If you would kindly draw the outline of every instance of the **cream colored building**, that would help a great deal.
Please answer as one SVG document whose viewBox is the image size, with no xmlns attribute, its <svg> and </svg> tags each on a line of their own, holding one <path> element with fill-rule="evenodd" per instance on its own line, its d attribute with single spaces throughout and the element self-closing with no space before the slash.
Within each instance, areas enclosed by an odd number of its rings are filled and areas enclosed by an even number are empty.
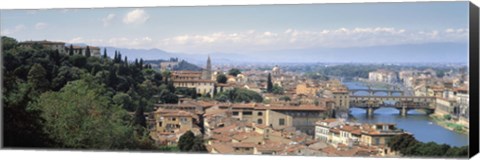
<svg viewBox="0 0 480 160">
<path fill-rule="evenodd" d="M 323 106 L 306 105 L 294 106 L 289 106 L 275 105 L 269 106 L 258 104 L 252 103 L 247 104 L 233 104 L 230 106 L 220 106 L 220 108 L 230 110 L 232 113 L 232 117 L 244 121 L 269 126 L 275 129 L 282 129 L 294 127 L 295 129 L 307 134 L 311 135 L 315 135 L 315 122 L 322 119 L 326 117 L 326 108 Z"/>
<path fill-rule="evenodd" d="M 206 95 L 213 97 L 214 88 L 215 84 L 215 81 L 211 80 L 173 80 L 173 83 L 175 87 L 179 87 L 194 88 L 196 89 L 197 94 Z"/>
<path fill-rule="evenodd" d="M 379 82 L 390 83 L 394 83 L 398 82 L 398 77 L 396 73 L 392 71 L 382 70 L 377 70 L 379 71 L 369 72 L 369 80 L 372 81 Z"/>
<path fill-rule="evenodd" d="M 339 111 L 348 111 L 350 105 L 349 102 L 349 92 L 345 89 L 337 89 L 332 91 L 333 97 L 333 99 L 335 103 L 335 109 Z"/>
<path fill-rule="evenodd" d="M 158 109 L 158 110 L 154 112 L 155 124 L 155 130 L 158 132 L 165 132 L 174 133 L 180 131 L 185 131 L 192 130 L 195 122 L 197 121 L 198 117 L 195 115 L 189 112 L 178 110 L 172 110 Z"/>
<path fill-rule="evenodd" d="M 296 94 L 302 94 L 310 96 L 316 96 L 316 95 L 319 90 L 319 88 L 318 87 L 314 87 L 309 85 L 305 83 L 301 83 L 296 86 Z"/>
</svg>

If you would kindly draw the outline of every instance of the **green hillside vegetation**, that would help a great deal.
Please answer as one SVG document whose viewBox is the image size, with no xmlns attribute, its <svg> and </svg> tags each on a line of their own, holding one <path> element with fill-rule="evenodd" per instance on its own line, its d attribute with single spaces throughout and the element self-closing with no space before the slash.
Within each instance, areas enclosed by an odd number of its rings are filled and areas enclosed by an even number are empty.
<svg viewBox="0 0 480 160">
<path fill-rule="evenodd" d="M 173 84 L 161 74 L 152 70 L 150 65 L 144 64 L 142 59 L 136 60 L 132 63 L 127 63 L 127 57 L 122 57 L 121 53 L 116 51 L 114 58 L 108 58 L 105 51 L 101 57 L 63 54 L 55 50 L 46 49 L 39 45 L 35 45 L 31 48 L 19 47 L 15 39 L 8 37 L 2 37 L 3 73 L 3 83 L 4 143 L 4 147 L 36 147 L 94 149 L 157 149 L 152 140 L 147 136 L 144 112 L 152 111 L 156 102 L 177 103 L 178 99 L 174 93 Z"/>
<path fill-rule="evenodd" d="M 200 71 L 203 69 L 199 67 L 184 60 L 183 60 L 179 62 L 178 65 L 173 67 L 173 70 L 185 70 L 196 71 Z"/>
</svg>

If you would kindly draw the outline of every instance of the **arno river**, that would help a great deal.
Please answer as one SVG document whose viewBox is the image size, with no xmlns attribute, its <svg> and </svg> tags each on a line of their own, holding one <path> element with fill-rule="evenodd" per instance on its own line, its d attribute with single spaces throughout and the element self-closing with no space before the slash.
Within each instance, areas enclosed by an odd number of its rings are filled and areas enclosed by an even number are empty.
<svg viewBox="0 0 480 160">
<path fill-rule="evenodd" d="M 461 146 L 468 145 L 468 136 L 466 135 L 454 132 L 437 125 L 424 113 L 414 110 L 409 111 L 407 117 L 402 117 L 397 109 L 393 108 L 382 108 L 375 110 L 373 117 L 367 117 L 365 109 L 354 108 L 350 108 L 351 114 L 358 122 L 363 123 L 374 123 L 378 122 L 389 123 L 396 123 L 398 128 L 404 129 L 408 132 L 412 133 L 417 140 L 424 142 L 428 142 L 433 141 L 437 143 L 441 144 L 445 143 L 454 146 Z M 367 88 L 363 83 L 357 82 L 343 82 L 347 87 L 351 89 L 356 89 Z M 365 92 L 357 92 L 356 95 L 364 95 L 369 94 Z M 387 93 L 378 93 L 377 95 L 384 95 Z"/>
</svg>

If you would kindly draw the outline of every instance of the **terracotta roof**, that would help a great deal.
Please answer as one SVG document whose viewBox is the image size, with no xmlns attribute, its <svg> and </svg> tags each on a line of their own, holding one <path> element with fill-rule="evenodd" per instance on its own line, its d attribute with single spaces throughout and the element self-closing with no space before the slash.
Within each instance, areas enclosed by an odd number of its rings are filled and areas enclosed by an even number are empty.
<svg viewBox="0 0 480 160">
<path fill-rule="evenodd" d="M 230 136 L 222 134 L 213 134 L 210 138 L 214 140 L 218 140 L 220 142 L 231 142 L 232 138 Z"/>
<path fill-rule="evenodd" d="M 214 83 L 216 82 L 212 80 L 196 79 L 189 79 L 185 80 L 181 79 L 174 79 L 173 82 L 176 83 L 186 82 L 185 83 L 191 82 L 195 82 L 208 83 Z"/>
<path fill-rule="evenodd" d="M 234 124 L 220 128 L 215 129 L 211 132 L 218 133 L 219 133 L 231 131 L 235 130 L 237 126 L 236 124 Z"/>
<path fill-rule="evenodd" d="M 20 44 L 32 44 L 36 43 L 43 44 L 66 44 L 63 42 L 56 42 L 44 40 L 40 41 L 26 41 L 18 43 Z"/>
<path fill-rule="evenodd" d="M 256 107 L 259 109 L 263 109 L 280 110 L 289 110 L 306 111 L 326 111 L 326 108 L 322 106 L 306 105 L 302 105 L 298 106 L 268 106 Z"/>
<path fill-rule="evenodd" d="M 234 153 L 234 150 L 232 146 L 230 145 L 229 145 L 222 143 L 214 143 L 210 145 L 209 146 L 213 149 L 215 149 L 218 153 L 225 154 L 229 154 Z"/>
<path fill-rule="evenodd" d="M 252 142 L 240 142 L 238 143 L 231 143 L 232 148 L 233 147 L 242 148 L 252 148 L 256 146 L 256 144 Z"/>
</svg>

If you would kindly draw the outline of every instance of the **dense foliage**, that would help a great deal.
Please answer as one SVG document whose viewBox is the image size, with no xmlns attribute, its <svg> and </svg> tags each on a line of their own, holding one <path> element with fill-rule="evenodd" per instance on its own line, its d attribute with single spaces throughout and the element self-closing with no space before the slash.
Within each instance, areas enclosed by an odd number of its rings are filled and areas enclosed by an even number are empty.
<svg viewBox="0 0 480 160">
<path fill-rule="evenodd" d="M 227 79 L 228 80 L 225 74 L 218 74 L 216 78 L 217 83 L 223 83 L 223 84 L 227 83 Z"/>
<path fill-rule="evenodd" d="M 412 135 L 408 134 L 401 134 L 403 135 L 398 135 L 394 137 L 389 141 L 388 145 L 392 150 L 397 151 L 404 156 L 413 157 L 468 157 L 468 146 L 456 147 L 452 147 L 446 144 L 442 144 L 440 145 L 436 143 L 432 142 L 425 143 L 417 141 Z"/>
<path fill-rule="evenodd" d="M 257 92 L 242 88 L 233 88 L 235 89 L 225 91 L 217 94 L 215 97 L 216 100 L 222 102 L 226 102 L 228 101 L 233 103 L 234 102 L 238 102 L 236 103 L 243 102 L 247 103 L 252 102 L 256 102 L 258 103 L 263 101 L 263 100 L 262 96 L 258 93 Z"/>
<path fill-rule="evenodd" d="M 204 146 L 203 140 L 201 136 L 195 136 L 193 132 L 189 131 L 187 131 L 179 138 L 178 145 L 177 145 L 180 151 L 189 152 L 205 152 L 207 151 L 205 145 Z"/>
<path fill-rule="evenodd" d="M 236 68 L 233 68 L 228 71 L 228 75 L 234 76 L 235 77 L 239 74 L 241 74 L 241 71 L 240 70 Z"/>
<path fill-rule="evenodd" d="M 272 93 L 275 94 L 279 94 L 280 95 L 284 93 L 284 89 L 280 86 L 277 84 L 275 84 L 272 89 Z"/>
<path fill-rule="evenodd" d="M 145 125 L 143 112 L 151 111 L 156 102 L 171 103 L 177 103 L 178 99 L 175 95 L 173 84 L 161 74 L 152 70 L 148 65 L 144 65 L 142 60 L 136 60 L 132 63 L 126 62 L 127 58 L 122 58 L 121 53 L 116 51 L 113 58 L 106 57 L 106 50 L 103 57 L 64 54 L 44 48 L 40 45 L 33 45 L 33 47 L 20 47 L 15 39 L 7 37 L 2 37 L 3 71 L 3 88 L 4 133 L 5 147 L 61 147 L 99 149 L 147 149 L 152 148 L 152 142 L 144 132 L 137 132 L 145 130 Z"/>
</svg>

